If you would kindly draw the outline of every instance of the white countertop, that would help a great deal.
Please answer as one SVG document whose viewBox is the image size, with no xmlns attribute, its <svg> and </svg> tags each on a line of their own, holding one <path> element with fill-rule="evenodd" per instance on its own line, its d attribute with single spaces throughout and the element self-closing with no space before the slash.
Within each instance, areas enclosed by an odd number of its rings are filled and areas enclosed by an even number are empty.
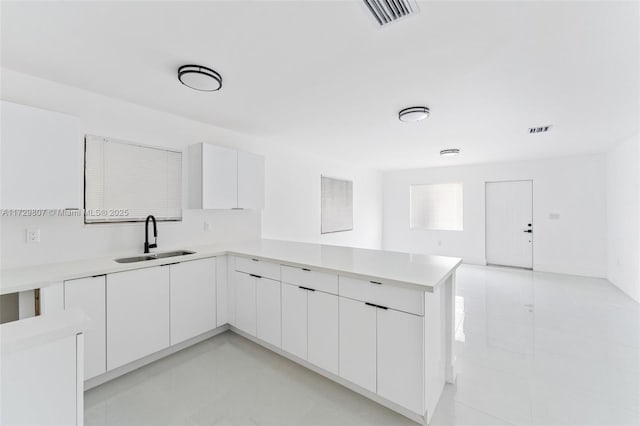
<svg viewBox="0 0 640 426">
<path fill-rule="evenodd" d="M 421 289 L 430 292 L 445 280 L 461 262 L 460 258 L 414 254 L 357 248 L 273 240 L 258 240 L 250 242 L 217 244 L 208 246 L 182 246 L 178 248 L 196 252 L 196 254 L 125 264 L 115 262 L 114 258 L 129 257 L 116 255 L 110 257 L 6 269 L 0 270 L 0 294 L 5 294 L 45 287 L 54 283 L 70 279 L 118 272 L 227 254 L 256 258 L 293 266 L 308 267 L 318 270 L 338 273 L 356 278 L 371 279 L 378 279 L 390 284 Z M 172 248 L 159 248 L 155 252 L 171 251 Z"/>
<path fill-rule="evenodd" d="M 11 322 L 0 325 L 0 347 L 3 356 L 13 352 L 20 351 L 36 346 L 43 345 L 50 342 L 85 331 L 88 327 L 90 321 L 83 311 L 79 309 L 71 309 L 58 312 Z"/>
</svg>

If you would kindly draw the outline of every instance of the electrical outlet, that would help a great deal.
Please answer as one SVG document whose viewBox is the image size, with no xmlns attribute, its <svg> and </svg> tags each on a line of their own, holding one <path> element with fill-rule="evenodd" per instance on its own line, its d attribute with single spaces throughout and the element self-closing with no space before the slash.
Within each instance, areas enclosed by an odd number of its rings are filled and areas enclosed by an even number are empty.
<svg viewBox="0 0 640 426">
<path fill-rule="evenodd" d="M 27 229 L 26 235 L 27 243 L 39 243 L 40 241 L 40 229 Z"/>
<path fill-rule="evenodd" d="M 212 226 L 210 222 L 204 222 L 204 231 L 208 232 L 212 230 Z"/>
</svg>

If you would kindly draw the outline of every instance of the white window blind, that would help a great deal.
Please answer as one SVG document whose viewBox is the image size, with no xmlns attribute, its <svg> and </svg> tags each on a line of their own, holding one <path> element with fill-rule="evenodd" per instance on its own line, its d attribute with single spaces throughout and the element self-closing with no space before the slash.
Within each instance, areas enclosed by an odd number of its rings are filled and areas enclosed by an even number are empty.
<svg viewBox="0 0 640 426">
<path fill-rule="evenodd" d="M 182 212 L 181 204 L 182 198 L 182 153 L 158 148 L 142 146 L 97 136 L 86 135 L 85 143 L 85 223 L 133 221 L 141 221 L 151 214 L 159 220 L 181 220 Z"/>
<path fill-rule="evenodd" d="M 321 234 L 345 231 L 349 231 L 353 229 L 353 182 L 351 181 L 321 176 Z"/>
<path fill-rule="evenodd" d="M 434 184 L 410 185 L 410 228 L 417 228 L 435 230 L 448 230 L 463 231 L 463 185 L 458 183 L 449 183 L 445 184 Z"/>
</svg>

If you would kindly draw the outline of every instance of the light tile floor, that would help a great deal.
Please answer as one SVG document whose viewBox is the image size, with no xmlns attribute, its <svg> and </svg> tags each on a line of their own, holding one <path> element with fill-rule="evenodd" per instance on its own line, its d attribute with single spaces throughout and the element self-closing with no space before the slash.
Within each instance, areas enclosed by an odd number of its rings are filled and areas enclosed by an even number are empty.
<svg viewBox="0 0 640 426">
<path fill-rule="evenodd" d="M 432 421 L 432 425 L 640 425 L 640 306 L 605 280 L 501 268 L 463 265 L 459 270 L 457 284 L 456 344 L 458 355 L 458 384 L 447 386 Z M 87 425 L 400 425 L 414 423 L 231 332 L 227 332 L 87 392 L 85 399 L 85 421 Z"/>
</svg>

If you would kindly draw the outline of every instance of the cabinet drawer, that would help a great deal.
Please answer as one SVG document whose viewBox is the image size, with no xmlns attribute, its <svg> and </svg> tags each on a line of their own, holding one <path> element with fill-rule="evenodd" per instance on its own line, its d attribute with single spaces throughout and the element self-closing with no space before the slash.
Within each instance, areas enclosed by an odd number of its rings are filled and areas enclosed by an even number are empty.
<svg viewBox="0 0 640 426">
<path fill-rule="evenodd" d="M 341 276 L 339 278 L 339 295 L 350 298 L 418 315 L 424 316 L 424 292 L 400 287 L 397 287 L 375 281 L 374 282 Z"/>
<path fill-rule="evenodd" d="M 280 265 L 278 264 L 264 261 L 253 258 L 235 257 L 235 270 L 238 271 L 260 276 L 261 277 L 269 278 L 280 281 Z"/>
<path fill-rule="evenodd" d="M 281 268 L 282 281 L 291 284 L 306 287 L 325 292 L 334 294 L 338 294 L 338 276 L 333 274 L 325 273 L 301 268 L 285 266 L 283 265 Z"/>
</svg>

